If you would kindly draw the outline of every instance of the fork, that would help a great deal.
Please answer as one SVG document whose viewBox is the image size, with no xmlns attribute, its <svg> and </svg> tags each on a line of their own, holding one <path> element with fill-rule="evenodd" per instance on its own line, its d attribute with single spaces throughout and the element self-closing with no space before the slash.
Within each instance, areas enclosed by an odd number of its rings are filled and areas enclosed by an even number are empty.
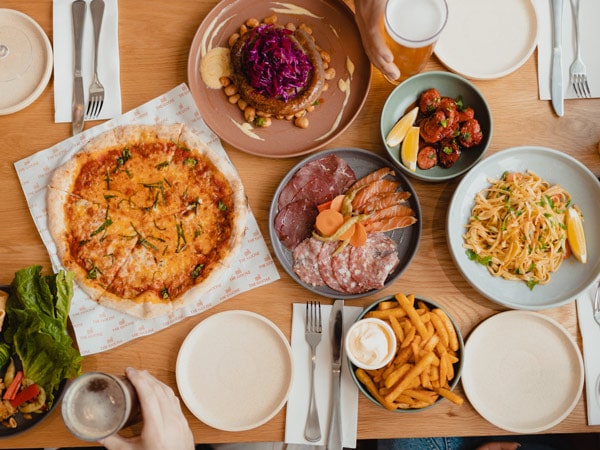
<svg viewBox="0 0 600 450">
<path fill-rule="evenodd" d="M 90 9 L 92 14 L 92 18 L 94 31 L 94 71 L 93 80 L 90 86 L 88 105 L 86 112 L 86 119 L 93 119 L 97 118 L 101 111 L 103 106 L 105 95 L 105 91 L 104 87 L 100 82 L 98 76 L 98 56 L 99 40 L 101 29 L 105 5 L 103 0 L 92 0 L 90 4 Z"/>
<path fill-rule="evenodd" d="M 589 98 L 591 95 L 588 84 L 586 72 L 586 68 L 581 58 L 580 45 L 580 38 L 581 36 L 580 31 L 579 10 L 580 0 L 571 0 L 575 23 L 576 33 L 576 57 L 570 67 L 570 80 L 577 97 L 582 98 Z"/>
<path fill-rule="evenodd" d="M 321 340 L 322 333 L 321 307 L 320 302 L 315 302 L 311 301 L 306 303 L 306 314 L 305 337 L 311 351 L 311 364 L 310 387 L 310 402 L 304 434 L 306 439 L 311 442 L 315 442 L 321 439 L 321 434 L 317 407 L 316 402 L 314 386 L 314 376 L 316 364 L 316 349 Z"/>
<path fill-rule="evenodd" d="M 593 304 L 593 313 L 595 321 L 600 325 L 600 282 L 599 280 L 598 286 L 595 293 Z"/>
</svg>

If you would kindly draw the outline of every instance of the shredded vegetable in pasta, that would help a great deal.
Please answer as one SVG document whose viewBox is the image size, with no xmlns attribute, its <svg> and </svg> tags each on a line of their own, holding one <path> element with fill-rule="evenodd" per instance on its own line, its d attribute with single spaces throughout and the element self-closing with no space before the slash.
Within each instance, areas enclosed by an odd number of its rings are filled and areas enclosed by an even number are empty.
<svg viewBox="0 0 600 450">
<path fill-rule="evenodd" d="M 535 285 L 547 283 L 551 277 L 550 273 L 556 271 L 566 255 L 566 213 L 571 201 L 570 194 L 558 185 L 551 185 L 531 171 L 524 173 L 504 173 L 500 180 L 489 180 L 491 185 L 477 194 L 474 206 L 464 234 L 464 245 L 470 258 L 486 266 L 492 275 L 511 280 L 524 280 L 531 290 Z"/>
</svg>

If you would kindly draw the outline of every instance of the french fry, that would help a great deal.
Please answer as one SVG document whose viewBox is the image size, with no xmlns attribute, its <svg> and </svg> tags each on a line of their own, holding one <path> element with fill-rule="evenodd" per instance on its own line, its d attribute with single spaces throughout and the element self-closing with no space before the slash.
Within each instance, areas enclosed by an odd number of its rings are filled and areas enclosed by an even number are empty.
<svg viewBox="0 0 600 450">
<path fill-rule="evenodd" d="M 419 360 L 407 373 L 402 379 L 394 388 L 390 393 L 385 396 L 386 401 L 390 403 L 394 402 L 396 398 L 400 394 L 411 385 L 412 381 L 422 373 L 431 363 L 435 357 L 434 353 L 430 352 L 424 357 Z"/>
<path fill-rule="evenodd" d="M 405 363 L 392 372 L 385 378 L 383 383 L 386 388 L 391 388 L 414 366 L 411 364 Z"/>
<path fill-rule="evenodd" d="M 421 317 L 417 312 L 414 307 L 411 301 L 403 294 L 396 294 L 395 298 L 396 298 L 398 302 L 405 310 L 409 318 L 415 327 L 420 336 L 425 339 L 429 338 L 427 330 Z"/>
<path fill-rule="evenodd" d="M 392 308 L 396 308 L 398 307 L 398 303 L 395 301 L 381 301 L 377 306 L 377 310 L 387 310 Z"/>
<path fill-rule="evenodd" d="M 432 311 L 441 319 L 448 334 L 449 342 L 448 340 L 448 345 L 451 350 L 457 351 L 459 347 L 458 340 L 454 327 L 451 321 L 447 315 L 443 310 L 437 308 Z"/>
<path fill-rule="evenodd" d="M 389 321 L 390 319 L 390 324 L 396 336 L 398 342 L 402 342 L 405 338 L 404 332 L 397 319 L 395 316 L 390 316 Z"/>
<path fill-rule="evenodd" d="M 384 320 L 389 320 L 389 317 L 393 316 L 397 318 L 401 318 L 407 315 L 406 311 L 403 308 L 398 307 L 394 308 L 382 310 L 378 310 L 370 311 L 364 317 L 371 317 L 378 318 Z"/>
<path fill-rule="evenodd" d="M 391 410 L 396 409 L 392 404 L 387 402 L 385 398 L 380 395 L 377 388 L 375 384 L 370 377 L 364 370 L 359 368 L 354 372 L 357 378 L 367 389 L 372 396 L 380 403 L 386 408 Z"/>
<path fill-rule="evenodd" d="M 431 314 L 431 321 L 434 327 L 440 338 L 441 342 L 444 347 L 449 347 L 449 341 L 448 332 L 441 318 L 434 314 Z"/>
<path fill-rule="evenodd" d="M 462 405 L 464 401 L 463 398 L 451 391 L 451 390 L 443 388 L 441 388 L 437 389 L 437 391 L 440 395 L 454 403 L 458 405 Z"/>
</svg>

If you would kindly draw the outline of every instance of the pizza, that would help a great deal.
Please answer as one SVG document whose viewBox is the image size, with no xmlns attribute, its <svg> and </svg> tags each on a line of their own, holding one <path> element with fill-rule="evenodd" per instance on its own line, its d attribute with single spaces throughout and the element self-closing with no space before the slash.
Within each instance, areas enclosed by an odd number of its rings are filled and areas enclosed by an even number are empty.
<svg viewBox="0 0 600 450">
<path fill-rule="evenodd" d="M 49 230 L 57 247 L 57 253 L 65 268 L 72 270 L 79 285 L 97 303 L 140 318 L 147 318 L 167 314 L 191 302 L 198 301 L 228 270 L 245 234 L 248 205 L 241 181 L 232 165 L 213 151 L 190 129 L 182 124 L 163 125 L 133 125 L 112 129 L 91 140 L 71 159 L 55 171 L 49 184 L 47 197 Z"/>
</svg>

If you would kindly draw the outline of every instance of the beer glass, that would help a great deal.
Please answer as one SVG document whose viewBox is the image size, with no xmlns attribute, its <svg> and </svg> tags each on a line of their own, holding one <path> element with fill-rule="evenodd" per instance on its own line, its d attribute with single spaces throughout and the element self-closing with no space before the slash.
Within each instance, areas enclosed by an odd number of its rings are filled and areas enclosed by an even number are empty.
<svg viewBox="0 0 600 450">
<path fill-rule="evenodd" d="M 99 372 L 88 372 L 71 381 L 63 397 L 61 410 L 64 422 L 71 433 L 79 439 L 87 441 L 97 441 L 117 432 L 123 428 L 141 420 L 141 411 L 135 389 L 126 378 Z"/>
<path fill-rule="evenodd" d="M 423 70 L 433 51 L 435 44 L 440 36 L 447 22 L 448 10 L 446 0 L 387 0 L 383 21 L 383 34 L 386 43 L 394 55 L 394 63 L 398 66 L 401 74 L 399 80 L 388 80 L 395 84 Z"/>
</svg>

